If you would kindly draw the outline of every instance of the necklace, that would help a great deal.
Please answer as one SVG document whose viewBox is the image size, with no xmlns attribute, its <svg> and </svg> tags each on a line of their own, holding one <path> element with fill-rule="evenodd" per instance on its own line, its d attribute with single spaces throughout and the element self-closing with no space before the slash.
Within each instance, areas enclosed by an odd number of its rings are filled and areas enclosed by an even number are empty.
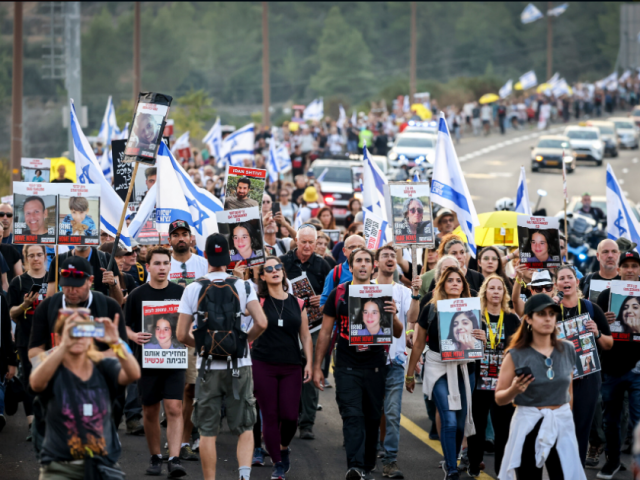
<svg viewBox="0 0 640 480">
<path fill-rule="evenodd" d="M 282 316 L 285 304 L 285 300 L 282 300 L 282 307 L 278 316 L 278 327 L 283 327 L 283 321 Z M 275 303 L 272 296 L 270 295 L 269 297 L 273 305 L 276 312 L 277 313 L 278 311 Z"/>
</svg>

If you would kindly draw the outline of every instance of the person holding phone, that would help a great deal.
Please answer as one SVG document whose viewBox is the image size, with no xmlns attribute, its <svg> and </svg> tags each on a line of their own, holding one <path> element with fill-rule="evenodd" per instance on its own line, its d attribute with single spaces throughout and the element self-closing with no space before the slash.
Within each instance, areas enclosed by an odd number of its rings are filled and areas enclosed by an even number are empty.
<svg viewBox="0 0 640 480">
<path fill-rule="evenodd" d="M 556 338 L 556 323 L 562 310 L 548 295 L 541 293 L 532 296 L 525 304 L 523 321 L 510 342 L 503 361 L 496 388 L 495 399 L 497 405 L 504 406 L 513 403 L 516 407 L 499 473 L 500 480 L 542 480 L 543 468 L 538 468 L 536 458 L 540 454 L 545 460 L 545 464 L 550 480 L 570 478 L 578 480 L 586 478 L 578 453 L 578 445 L 571 407 L 573 403 L 573 373 L 576 362 L 575 348 L 572 343 Z"/>
</svg>

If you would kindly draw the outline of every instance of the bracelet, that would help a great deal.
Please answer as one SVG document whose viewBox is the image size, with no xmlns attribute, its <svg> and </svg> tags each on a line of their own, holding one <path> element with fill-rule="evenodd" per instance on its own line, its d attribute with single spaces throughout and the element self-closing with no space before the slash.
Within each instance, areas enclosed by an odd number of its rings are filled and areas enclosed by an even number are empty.
<svg viewBox="0 0 640 480">
<path fill-rule="evenodd" d="M 412 300 L 418 300 L 418 302 L 421 298 L 421 295 L 417 294 L 419 295 L 411 295 Z"/>
<path fill-rule="evenodd" d="M 408 335 L 414 333 L 414 330 L 413 329 L 411 330 L 406 331 L 406 335 Z"/>
<path fill-rule="evenodd" d="M 118 342 L 108 345 L 113 350 L 116 355 L 122 359 L 126 359 L 126 355 L 127 353 L 131 354 L 132 352 L 128 344 L 119 338 Z"/>
<path fill-rule="evenodd" d="M 598 336 L 595 337 L 596 340 L 600 339 L 602 335 L 602 332 L 600 331 L 598 331 Z"/>
<path fill-rule="evenodd" d="M 408 382 L 414 381 L 415 377 L 413 376 L 405 376 L 405 381 Z"/>
</svg>

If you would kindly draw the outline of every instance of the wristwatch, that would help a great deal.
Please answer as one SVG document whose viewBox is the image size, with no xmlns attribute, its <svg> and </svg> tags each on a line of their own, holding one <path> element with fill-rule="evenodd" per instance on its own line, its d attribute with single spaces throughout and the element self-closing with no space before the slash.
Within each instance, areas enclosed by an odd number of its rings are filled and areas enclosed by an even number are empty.
<svg viewBox="0 0 640 480">
<path fill-rule="evenodd" d="M 417 294 L 419 295 L 411 295 L 411 297 L 414 301 L 415 300 L 419 301 L 421 299 L 421 295 Z"/>
<path fill-rule="evenodd" d="M 594 338 L 597 340 L 602 336 L 602 332 L 600 331 L 598 331 L 598 335 Z"/>
</svg>

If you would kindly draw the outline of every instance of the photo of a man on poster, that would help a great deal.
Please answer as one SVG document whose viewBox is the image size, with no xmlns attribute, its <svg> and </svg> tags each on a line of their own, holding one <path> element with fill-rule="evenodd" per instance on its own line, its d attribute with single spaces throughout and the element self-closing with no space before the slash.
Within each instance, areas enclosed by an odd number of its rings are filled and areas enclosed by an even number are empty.
<svg viewBox="0 0 640 480">
<path fill-rule="evenodd" d="M 138 161 L 154 162 L 157 150 L 160 144 L 162 135 L 164 122 L 169 109 L 169 105 L 161 103 L 168 102 L 170 104 L 172 98 L 161 94 L 143 94 L 148 97 L 155 97 L 155 101 L 161 101 L 157 103 L 141 101 L 137 104 L 136 113 L 128 140 L 125 149 L 125 161 L 133 161 L 132 156 L 141 157 Z"/>
<path fill-rule="evenodd" d="M 57 226 L 58 196 L 55 190 L 58 185 L 47 183 L 14 182 L 13 187 L 14 193 L 13 197 L 14 207 L 13 226 L 14 235 L 13 244 L 56 244 Z"/>
<path fill-rule="evenodd" d="M 251 179 L 244 177 L 238 179 L 234 190 L 229 189 L 227 193 L 228 193 L 225 199 L 225 210 L 239 209 L 259 206 L 258 202 L 250 197 L 249 195 L 251 191 Z"/>
</svg>

